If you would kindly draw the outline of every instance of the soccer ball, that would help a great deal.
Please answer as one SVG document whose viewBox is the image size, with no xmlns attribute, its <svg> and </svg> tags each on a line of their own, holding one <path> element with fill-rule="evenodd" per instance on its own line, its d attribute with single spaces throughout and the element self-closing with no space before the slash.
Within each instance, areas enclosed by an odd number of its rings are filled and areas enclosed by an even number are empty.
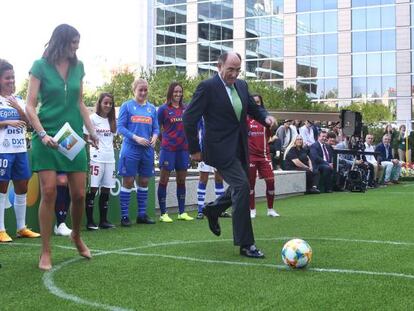
<svg viewBox="0 0 414 311">
<path fill-rule="evenodd" d="M 305 241 L 301 239 L 292 239 L 285 243 L 281 253 L 283 261 L 285 264 L 292 268 L 302 268 L 309 264 L 311 260 L 312 256 L 312 250 L 309 244 Z"/>
</svg>

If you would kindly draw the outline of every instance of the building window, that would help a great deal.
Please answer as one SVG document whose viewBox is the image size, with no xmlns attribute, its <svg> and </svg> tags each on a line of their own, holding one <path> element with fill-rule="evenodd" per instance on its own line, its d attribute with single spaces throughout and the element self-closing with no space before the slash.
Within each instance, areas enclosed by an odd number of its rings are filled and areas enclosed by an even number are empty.
<svg viewBox="0 0 414 311">
<path fill-rule="evenodd" d="M 352 52 L 380 51 L 392 51 L 396 49 L 396 35 L 395 30 L 379 30 L 377 31 L 360 31 L 352 33 Z"/>
<path fill-rule="evenodd" d="M 297 0 L 296 2 L 296 6 L 297 12 L 298 12 L 319 11 L 337 9 L 337 0 Z"/>
<path fill-rule="evenodd" d="M 283 14 L 283 0 L 246 0 L 246 17 L 259 16 L 275 15 L 279 15 Z"/>
</svg>

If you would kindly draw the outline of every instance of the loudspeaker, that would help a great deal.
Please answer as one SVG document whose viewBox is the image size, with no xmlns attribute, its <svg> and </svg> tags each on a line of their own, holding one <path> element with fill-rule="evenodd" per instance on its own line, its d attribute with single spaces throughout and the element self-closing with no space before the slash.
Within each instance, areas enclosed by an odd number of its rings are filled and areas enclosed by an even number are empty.
<svg viewBox="0 0 414 311">
<path fill-rule="evenodd" d="M 341 113 L 341 125 L 343 134 L 349 136 L 356 136 L 361 137 L 362 133 L 362 117 L 361 113 L 348 110 L 342 110 Z"/>
</svg>

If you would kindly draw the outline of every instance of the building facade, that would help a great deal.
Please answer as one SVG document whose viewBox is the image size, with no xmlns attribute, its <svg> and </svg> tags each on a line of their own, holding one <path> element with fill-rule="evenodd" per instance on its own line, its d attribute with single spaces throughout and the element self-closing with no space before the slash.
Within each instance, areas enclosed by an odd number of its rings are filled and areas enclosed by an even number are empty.
<svg viewBox="0 0 414 311">
<path fill-rule="evenodd" d="M 372 102 L 385 105 L 393 112 L 397 121 L 411 120 L 413 115 L 412 86 L 414 65 L 412 61 L 414 42 L 414 0 L 154 0 L 153 40 L 152 64 L 157 68 L 173 66 L 189 75 L 216 71 L 216 59 L 223 51 L 236 50 L 243 58 L 242 69 L 246 77 L 263 80 L 279 87 L 293 87 L 304 90 L 313 101 L 323 102 L 332 106 L 343 107 L 353 102 Z"/>
</svg>

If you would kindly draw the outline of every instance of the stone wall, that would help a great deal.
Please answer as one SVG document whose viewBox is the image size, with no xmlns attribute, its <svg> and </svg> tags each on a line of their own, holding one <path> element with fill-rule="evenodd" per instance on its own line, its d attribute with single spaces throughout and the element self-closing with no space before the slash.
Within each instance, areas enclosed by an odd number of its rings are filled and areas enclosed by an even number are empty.
<svg viewBox="0 0 414 311">
<path fill-rule="evenodd" d="M 305 172 L 297 171 L 274 171 L 275 179 L 275 196 L 295 195 L 302 194 L 306 191 L 306 179 Z M 197 198 L 198 176 L 190 176 L 187 177 L 186 186 L 186 205 L 189 206 L 197 205 Z M 171 177 L 167 189 L 167 199 L 166 203 L 167 207 L 177 207 L 176 188 L 175 177 Z M 207 186 L 206 199 L 206 203 L 215 199 L 214 186 L 214 176 L 212 173 L 209 177 L 209 181 Z M 256 184 L 255 193 L 256 198 L 265 198 L 265 184 L 263 180 L 258 179 Z M 156 196 L 155 208 L 159 210 L 158 200 Z M 158 183 L 159 179 L 157 176 L 156 181 L 156 188 L 158 188 Z"/>
</svg>

